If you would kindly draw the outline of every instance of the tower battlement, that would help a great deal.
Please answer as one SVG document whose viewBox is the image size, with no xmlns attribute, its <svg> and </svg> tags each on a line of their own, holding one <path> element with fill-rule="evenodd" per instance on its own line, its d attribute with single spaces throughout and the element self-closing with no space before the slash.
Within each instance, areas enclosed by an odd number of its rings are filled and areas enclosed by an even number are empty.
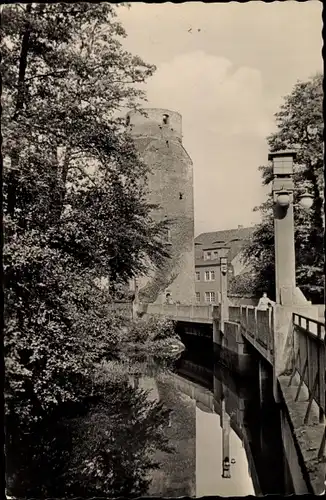
<svg viewBox="0 0 326 500">
<path fill-rule="evenodd" d="M 158 108 L 143 108 L 145 115 L 137 111 L 132 111 L 128 113 L 126 119 L 132 135 L 137 136 L 162 137 L 162 135 L 182 141 L 182 117 L 180 113 L 168 109 Z"/>
</svg>

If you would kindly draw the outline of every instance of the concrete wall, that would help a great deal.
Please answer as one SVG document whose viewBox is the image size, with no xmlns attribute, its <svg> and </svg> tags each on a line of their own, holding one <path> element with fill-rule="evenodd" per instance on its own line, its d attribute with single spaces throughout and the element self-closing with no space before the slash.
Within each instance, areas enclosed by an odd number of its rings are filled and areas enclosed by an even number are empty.
<svg viewBox="0 0 326 500">
<path fill-rule="evenodd" d="M 252 359 L 247 349 L 247 345 L 241 334 L 240 325 L 230 321 L 226 321 L 224 324 L 224 337 L 220 331 L 220 323 L 218 319 L 214 319 L 214 333 L 215 331 L 213 347 L 216 359 L 231 371 L 241 375 L 241 376 L 252 377 L 252 369 L 251 367 Z"/>
<path fill-rule="evenodd" d="M 151 172 L 148 178 L 148 203 L 160 205 L 159 209 L 153 212 L 153 217 L 157 220 L 166 220 L 171 221 L 170 232 L 170 249 L 171 257 L 159 270 L 149 273 L 148 277 L 139 281 L 139 296 L 141 301 L 148 302 L 164 302 L 166 292 L 170 292 L 173 302 L 190 303 L 195 302 L 194 269 L 194 211 L 193 188 L 193 166 L 192 161 L 182 145 L 182 120 L 180 114 L 169 110 L 161 109 L 146 109 L 147 117 L 135 112 L 129 112 L 130 130 L 142 159 L 151 167 Z M 163 120 L 164 114 L 169 115 L 169 122 L 164 125 Z"/>
<path fill-rule="evenodd" d="M 285 456 L 287 461 L 287 465 L 290 469 L 290 477 L 293 488 L 296 495 L 308 494 L 310 492 L 305 481 L 303 477 L 302 471 L 302 467 L 300 463 L 298 454 L 292 430 L 290 426 L 286 412 L 283 408 L 281 411 L 281 415 L 282 437 Z"/>
</svg>

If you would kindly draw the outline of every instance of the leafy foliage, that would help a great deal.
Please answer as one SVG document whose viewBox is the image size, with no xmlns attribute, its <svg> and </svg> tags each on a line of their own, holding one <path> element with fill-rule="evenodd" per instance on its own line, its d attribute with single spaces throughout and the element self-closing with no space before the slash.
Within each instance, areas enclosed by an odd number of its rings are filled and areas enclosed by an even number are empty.
<svg viewBox="0 0 326 500">
<path fill-rule="evenodd" d="M 297 157 L 294 166 L 294 182 L 295 186 L 294 201 L 295 237 L 297 283 L 308 298 L 316 303 L 323 303 L 324 281 L 324 252 L 323 248 L 324 220 L 323 208 L 324 204 L 323 121 L 322 106 L 323 102 L 322 75 L 318 74 L 306 82 L 298 82 L 290 95 L 286 96 L 280 110 L 276 115 L 277 131 L 266 139 L 271 151 L 290 149 L 296 151 Z M 264 291 L 268 292 L 269 296 L 275 298 L 274 257 L 274 239 L 272 201 L 271 195 L 267 201 L 255 209 L 260 211 L 262 215 L 262 223 L 258 225 L 252 237 L 245 250 L 246 261 L 252 265 L 255 277 L 255 292 L 260 295 Z M 314 198 L 313 206 L 309 212 L 302 210 L 299 205 L 299 195 L 303 193 L 305 189 L 309 190 Z M 260 166 L 264 185 L 270 185 L 273 177 L 271 165 Z"/>
<path fill-rule="evenodd" d="M 165 318 L 156 317 L 152 317 L 146 320 L 140 319 L 132 323 L 130 332 L 127 338 L 132 342 L 154 342 L 161 340 L 171 340 L 177 337 L 175 330 L 173 321 Z"/>
<path fill-rule="evenodd" d="M 254 285 L 251 271 L 245 271 L 247 272 L 234 276 L 230 276 L 228 286 L 228 291 L 230 296 L 234 295 L 238 295 L 240 297 L 252 297 L 254 293 Z"/>
<path fill-rule="evenodd" d="M 4 168 L 3 181 L 3 203 L 5 235 L 4 258 L 5 310 L 5 407 L 9 439 L 24 439 L 38 427 L 41 439 L 48 418 L 61 408 L 82 403 L 92 394 L 94 373 L 98 362 L 104 358 L 116 358 L 122 335 L 121 318 L 113 314 L 108 305 L 109 293 L 97 285 L 103 276 L 108 277 L 112 289 L 145 271 L 147 261 L 158 266 L 168 255 L 162 241 L 166 229 L 164 224 L 158 224 L 151 217 L 152 206 L 146 203 L 146 181 L 148 169 L 139 157 L 121 116 L 125 108 L 136 108 L 145 95 L 133 84 L 144 82 L 156 68 L 124 50 L 120 39 L 126 35 L 116 16 L 117 7 L 108 3 L 29 3 L 2 6 L 2 45 L 3 104 L 2 123 Z M 140 480 L 132 476 L 135 489 Z M 94 482 L 94 492 L 97 479 L 88 471 Z"/>
</svg>

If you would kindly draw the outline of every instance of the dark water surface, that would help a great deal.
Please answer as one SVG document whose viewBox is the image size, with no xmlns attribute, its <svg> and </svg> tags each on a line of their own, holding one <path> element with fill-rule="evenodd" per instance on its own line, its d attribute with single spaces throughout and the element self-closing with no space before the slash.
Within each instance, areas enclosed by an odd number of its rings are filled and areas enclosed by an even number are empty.
<svg viewBox="0 0 326 500">
<path fill-rule="evenodd" d="M 128 490 L 124 490 L 124 485 L 132 473 L 142 477 L 147 474 L 146 463 L 146 445 L 155 438 L 155 429 L 160 428 L 169 445 L 154 453 L 159 467 L 150 473 L 151 481 L 147 495 L 164 497 L 238 496 L 294 493 L 288 465 L 283 452 L 280 415 L 281 408 L 274 403 L 271 375 L 264 386 L 263 397 L 259 385 L 257 363 L 253 360 L 252 376 L 246 379 L 238 377 L 213 360 L 211 339 L 184 335 L 182 339 L 187 348 L 179 357 L 159 362 L 149 358 L 137 361 L 135 371 L 125 370 L 124 393 L 111 391 L 109 401 L 95 407 L 90 414 L 86 408 L 78 419 L 57 418 L 53 415 L 41 430 L 37 430 L 25 440 L 18 439 L 7 450 L 7 488 L 10 495 L 23 498 L 61 498 L 107 496 L 100 494 L 108 477 L 113 477 L 110 491 L 119 492 L 121 496 L 129 496 Z M 134 420 L 133 412 L 151 404 L 147 400 L 160 401 L 171 413 L 164 412 L 162 425 Z M 103 473 L 99 480 L 86 479 L 82 467 L 79 475 L 71 475 L 71 470 L 78 469 L 96 454 L 105 454 Z M 67 474 L 71 476 L 72 487 L 67 480 Z M 146 389 L 147 395 L 137 389 Z"/>
<path fill-rule="evenodd" d="M 161 464 L 161 468 L 153 473 L 149 494 L 153 496 L 180 496 L 185 495 L 200 497 L 206 495 L 237 496 L 275 494 L 292 494 L 293 490 L 288 466 L 283 452 L 281 431 L 280 410 L 273 400 L 271 383 L 265 388 L 264 401 L 260 401 L 258 379 L 254 371 L 250 380 L 239 379 L 217 363 L 209 355 L 205 339 L 183 338 L 187 348 L 169 371 L 160 371 L 155 375 L 143 374 L 138 380 L 138 386 L 149 391 L 149 397 L 161 401 L 172 410 L 167 436 L 175 451 L 171 454 L 160 453 L 156 457 Z M 230 463 L 229 469 L 222 467 L 225 460 Z"/>
</svg>

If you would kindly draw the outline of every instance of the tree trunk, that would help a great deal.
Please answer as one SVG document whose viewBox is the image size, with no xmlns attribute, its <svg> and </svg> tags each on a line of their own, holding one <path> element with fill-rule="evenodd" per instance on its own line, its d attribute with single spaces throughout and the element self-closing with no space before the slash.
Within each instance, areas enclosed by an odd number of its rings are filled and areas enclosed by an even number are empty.
<svg viewBox="0 0 326 500">
<path fill-rule="evenodd" d="M 25 79 L 29 46 L 31 31 L 31 25 L 29 19 L 29 17 L 32 11 L 32 4 L 27 4 L 26 9 L 27 19 L 25 23 L 21 47 L 19 63 L 19 70 L 17 86 L 17 97 L 14 116 L 13 118 L 16 122 L 24 105 L 25 89 Z M 20 151 L 17 144 L 11 155 L 11 169 L 8 178 L 8 186 L 7 209 L 9 215 L 13 216 L 16 203 L 16 195 L 18 184 L 18 171 Z"/>
<path fill-rule="evenodd" d="M 69 165 L 71 157 L 71 153 L 72 149 L 70 145 L 67 145 L 65 153 L 62 168 L 60 172 L 58 159 L 56 162 L 57 164 L 55 175 L 54 173 L 52 185 L 50 188 L 52 198 L 52 202 L 50 205 L 50 209 L 49 224 L 55 224 L 59 222 L 62 213 L 64 201 L 66 193 L 66 182 L 69 169 Z"/>
</svg>

